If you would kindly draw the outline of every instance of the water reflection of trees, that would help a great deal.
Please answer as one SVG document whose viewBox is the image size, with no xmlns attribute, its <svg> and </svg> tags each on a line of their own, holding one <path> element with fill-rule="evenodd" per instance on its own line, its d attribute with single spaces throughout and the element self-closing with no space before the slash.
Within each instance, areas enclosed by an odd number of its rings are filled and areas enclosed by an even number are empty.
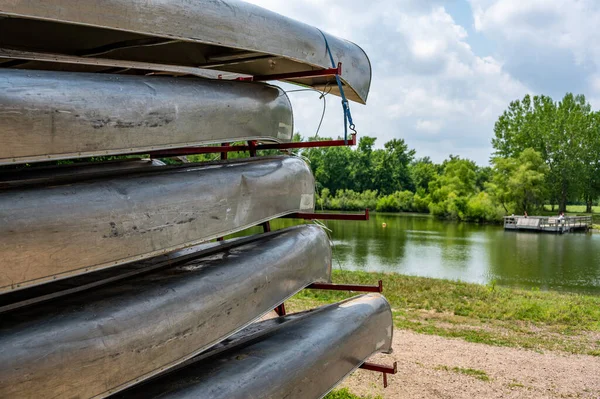
<svg viewBox="0 0 600 399">
<path fill-rule="evenodd" d="M 599 289 L 600 271 L 595 260 L 596 254 L 600 248 L 600 240 L 595 240 L 589 235 L 575 233 L 563 235 L 505 231 L 500 231 L 496 238 L 488 242 L 489 265 L 491 274 L 500 284 L 527 288 L 536 287 L 542 289 L 587 290 Z"/>
</svg>

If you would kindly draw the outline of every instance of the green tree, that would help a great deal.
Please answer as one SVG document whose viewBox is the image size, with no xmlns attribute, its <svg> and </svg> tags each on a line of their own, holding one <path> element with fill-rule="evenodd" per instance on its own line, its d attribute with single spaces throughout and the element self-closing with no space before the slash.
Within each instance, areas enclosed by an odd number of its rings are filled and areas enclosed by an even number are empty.
<svg viewBox="0 0 600 399">
<path fill-rule="evenodd" d="M 302 153 L 309 161 L 317 182 L 317 188 L 319 192 L 323 188 L 328 188 L 333 195 L 339 190 L 353 187 L 353 183 L 351 174 L 352 170 L 352 161 L 354 157 L 354 151 L 348 147 L 323 147 L 319 148 L 310 148 Z"/>
<path fill-rule="evenodd" d="M 546 181 L 548 189 L 547 193 L 551 202 L 557 201 L 561 211 L 565 211 L 567 202 L 581 197 L 586 190 L 588 198 L 595 192 L 593 179 L 591 179 L 585 163 L 585 151 L 591 147 L 586 140 L 592 133 L 594 116 L 584 96 L 567 93 L 560 102 L 556 103 L 548 96 L 525 96 L 522 101 L 513 101 L 497 121 L 494 128 L 495 137 L 492 141 L 497 157 L 516 158 L 527 148 L 532 148 L 539 153 L 549 169 Z"/>
<path fill-rule="evenodd" d="M 390 194 L 396 191 L 405 190 L 414 190 L 409 168 L 410 164 L 414 158 L 415 153 L 414 149 L 408 149 L 408 147 L 403 139 L 394 139 L 384 144 L 384 150 L 379 150 L 374 152 L 374 188 L 384 195 Z"/>
<path fill-rule="evenodd" d="M 374 188 L 373 183 L 373 176 L 374 172 L 373 167 L 373 147 L 377 138 L 366 136 L 360 138 L 353 162 L 352 167 L 352 174 L 354 189 L 360 192 Z"/>
<path fill-rule="evenodd" d="M 531 148 L 527 148 L 520 154 L 518 158 L 505 158 L 497 157 L 493 159 L 494 171 L 493 179 L 488 185 L 488 190 L 492 196 L 504 209 L 506 213 L 522 213 L 526 212 L 530 213 L 542 206 L 546 193 L 545 179 L 549 169 L 542 158 L 540 154 Z"/>
<path fill-rule="evenodd" d="M 582 197 L 586 204 L 586 212 L 591 214 L 593 204 L 600 196 L 600 112 L 596 112 L 591 114 L 588 120 L 589 124 L 585 129 L 581 154 L 582 163 L 581 180 L 581 185 Z"/>
<path fill-rule="evenodd" d="M 458 219 L 465 219 L 467 216 L 466 212 L 469 197 L 473 195 L 477 192 L 476 181 L 477 183 L 476 164 L 472 161 L 451 156 L 450 159 L 444 162 L 444 171 L 438 178 L 431 182 L 429 188 L 431 201 L 429 207 L 432 214 L 441 218 Z"/>
<path fill-rule="evenodd" d="M 428 191 L 429 183 L 437 178 L 438 172 L 438 167 L 427 157 L 417 159 L 417 160 L 411 164 L 410 168 L 411 178 L 413 183 L 416 190 L 421 189 Z"/>
</svg>

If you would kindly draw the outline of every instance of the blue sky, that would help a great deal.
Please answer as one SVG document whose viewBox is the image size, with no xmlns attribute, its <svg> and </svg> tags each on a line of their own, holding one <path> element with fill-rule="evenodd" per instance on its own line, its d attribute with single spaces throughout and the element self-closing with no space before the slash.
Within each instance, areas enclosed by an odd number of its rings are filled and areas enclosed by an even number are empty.
<svg viewBox="0 0 600 399">
<path fill-rule="evenodd" d="M 378 137 L 378 146 L 393 138 L 403 138 L 421 156 L 429 156 L 438 163 L 451 154 L 469 158 L 482 165 L 487 164 L 492 151 L 490 142 L 495 121 L 510 102 L 527 94 L 547 94 L 558 100 L 568 91 L 584 94 L 597 110 L 600 106 L 600 42 L 597 31 L 600 24 L 600 0 L 326 0 L 249 0 L 256 4 L 317 27 L 358 44 L 368 53 L 373 67 L 373 81 L 367 106 L 352 104 L 352 112 L 360 134 Z M 295 112 L 296 130 L 306 136 L 313 135 L 321 115 L 322 105 L 315 93 L 290 93 Z M 320 136 L 338 136 L 342 130 L 341 112 L 338 98 L 329 97 L 326 116 Z"/>
</svg>

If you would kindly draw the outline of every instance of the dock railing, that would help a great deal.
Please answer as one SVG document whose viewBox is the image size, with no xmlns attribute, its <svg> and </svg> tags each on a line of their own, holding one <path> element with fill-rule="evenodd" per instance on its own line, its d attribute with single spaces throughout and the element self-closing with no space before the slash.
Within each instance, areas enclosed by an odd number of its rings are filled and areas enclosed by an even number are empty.
<svg viewBox="0 0 600 399">
<path fill-rule="evenodd" d="M 592 226 L 592 216 L 565 216 L 563 219 L 555 216 L 504 216 L 504 227 L 508 229 L 560 230 L 565 231 L 580 229 L 586 229 Z"/>
</svg>

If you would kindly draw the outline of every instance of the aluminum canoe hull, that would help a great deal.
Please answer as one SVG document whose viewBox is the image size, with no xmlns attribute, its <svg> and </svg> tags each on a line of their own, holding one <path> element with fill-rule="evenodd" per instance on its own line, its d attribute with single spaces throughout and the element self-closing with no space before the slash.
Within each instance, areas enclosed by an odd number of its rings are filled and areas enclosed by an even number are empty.
<svg viewBox="0 0 600 399">
<path fill-rule="evenodd" d="M 136 398 L 189 399 L 280 398 L 317 399 L 325 395 L 374 353 L 391 351 L 392 333 L 392 314 L 388 302 L 380 294 L 371 294 L 357 297 L 312 311 L 257 323 L 244 330 L 176 370 L 119 394 L 117 398 Z"/>
<path fill-rule="evenodd" d="M 282 215 L 314 209 L 314 179 L 309 167 L 302 159 L 294 157 L 264 157 L 246 160 L 148 168 L 135 173 L 56 184 L 51 178 L 46 185 L 39 181 L 31 185 L 0 190 L 0 293 L 155 256 L 187 247 L 238 231 Z"/>
<path fill-rule="evenodd" d="M 328 281 L 330 277 L 331 249 L 327 235 L 320 227 L 313 225 L 280 230 L 252 243 L 231 248 L 226 251 L 109 285 L 3 314 L 0 329 L 0 397 L 12 398 L 65 397 L 104 397 L 150 377 L 190 358 L 242 328 L 306 286 L 316 281 Z"/>
<path fill-rule="evenodd" d="M 209 68 L 236 73 L 255 75 L 278 74 L 332 68 L 331 62 L 323 35 L 319 29 L 245 2 L 236 0 L 154 1 L 139 0 L 79 1 L 75 3 L 70 0 L 46 0 L 42 1 L 9 1 L 0 4 L 0 16 L 9 17 L 0 20 L 0 57 L 6 59 L 5 66 L 33 69 L 58 68 L 64 70 L 120 72 L 132 67 L 143 73 L 153 68 L 167 70 L 169 65 L 189 68 L 187 73 L 203 74 L 199 68 Z M 335 62 L 343 62 L 342 78 L 348 98 L 362 103 L 366 102 L 371 80 L 371 65 L 363 49 L 352 43 L 325 33 Z M 318 88 L 331 87 L 333 93 L 338 93 L 333 77 L 317 78 L 297 78 L 289 81 Z M 185 73 L 182 69 L 172 68 L 174 73 Z M 41 50 L 52 54 L 45 55 L 34 53 Z M 110 68 L 112 59 L 114 67 Z M 54 63 L 62 58 L 59 64 Z"/>
<path fill-rule="evenodd" d="M 0 143 L 0 165 L 94 156 L 135 153 L 216 143 L 249 140 L 285 142 L 292 139 L 293 121 L 291 105 L 285 93 L 279 88 L 265 84 L 191 78 L 174 78 L 155 76 L 136 76 L 7 69 L 0 69 Z"/>
</svg>

